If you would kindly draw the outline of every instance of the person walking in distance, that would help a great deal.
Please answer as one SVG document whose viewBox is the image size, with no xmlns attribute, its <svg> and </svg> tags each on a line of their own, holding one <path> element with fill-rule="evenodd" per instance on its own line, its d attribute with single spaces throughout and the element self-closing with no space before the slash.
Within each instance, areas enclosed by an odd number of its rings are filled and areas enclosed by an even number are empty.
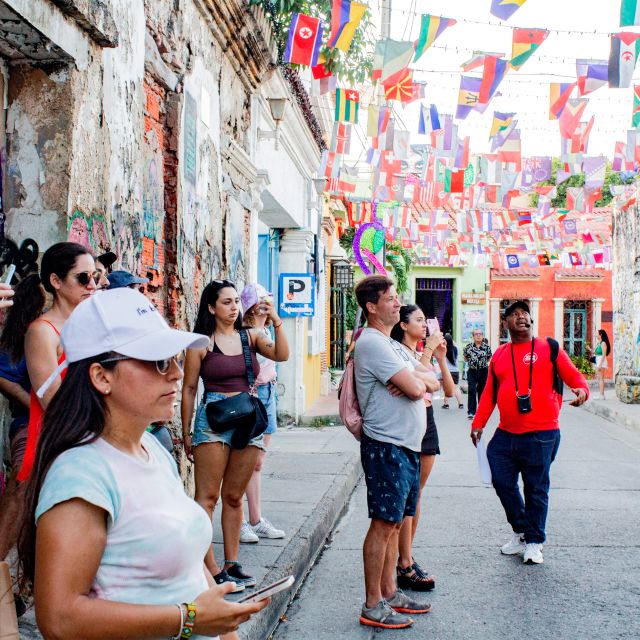
<svg viewBox="0 0 640 640">
<path fill-rule="evenodd" d="M 397 587 L 396 570 L 398 559 L 398 536 L 404 517 L 415 515 L 420 483 L 420 457 L 421 445 L 426 429 L 424 394 L 439 387 L 438 379 L 389 335 L 400 319 L 400 304 L 393 282 L 385 276 L 375 275 L 362 279 L 355 288 L 356 299 L 367 320 L 367 327 L 362 332 L 356 344 L 354 373 L 357 393 L 363 416 L 363 430 L 361 438 L 361 458 L 367 490 L 368 515 L 371 521 L 363 546 L 364 571 L 366 599 L 361 611 L 360 624 L 382 628 L 406 628 L 414 623 L 409 614 L 421 614 L 431 611 L 431 605 L 413 600 Z"/>
<path fill-rule="evenodd" d="M 576 397 L 570 404 L 578 407 L 587 400 L 589 394 L 587 382 L 555 340 L 534 338 L 529 307 L 524 301 L 516 301 L 505 310 L 504 317 L 511 341 L 498 348 L 491 359 L 487 384 L 471 427 L 471 440 L 476 446 L 497 403 L 500 415 L 499 425 L 487 447 L 487 455 L 492 475 L 492 482 L 513 531 L 512 539 L 501 547 L 501 552 L 506 555 L 523 554 L 524 563 L 539 564 L 543 562 L 543 548 L 550 487 L 550 467 L 555 458 L 560 442 L 559 415 L 562 404 L 562 384 L 567 384 Z M 524 501 L 518 485 L 518 476 L 522 476 L 524 488 Z"/>
<path fill-rule="evenodd" d="M 601 328 L 598 332 L 600 341 L 596 347 L 594 353 L 596 359 L 595 366 L 599 385 L 600 399 L 605 400 L 605 377 L 608 366 L 608 357 L 611 352 L 611 346 L 607 332 Z"/>
<path fill-rule="evenodd" d="M 420 516 L 422 491 L 434 466 L 436 455 L 440 454 L 439 441 L 432 403 L 432 394 L 429 390 L 424 396 L 427 418 L 427 428 L 421 444 L 420 467 L 420 485 L 415 515 L 405 517 L 399 535 L 399 557 L 397 569 L 397 583 L 400 588 L 427 592 L 435 587 L 435 580 L 413 557 L 412 548 Z M 422 352 L 417 351 L 418 344 L 426 338 L 427 324 L 423 311 L 416 305 L 407 305 L 400 308 L 400 320 L 394 327 L 390 336 L 402 345 L 410 356 L 421 363 L 429 371 L 436 371 L 431 359 L 436 359 L 442 378 L 442 385 L 446 393 L 452 394 L 454 385 L 446 363 L 446 344 L 440 331 L 430 335 Z"/>
<path fill-rule="evenodd" d="M 261 505 L 261 478 L 263 466 L 272 435 L 277 432 L 276 393 L 276 363 L 258 353 L 257 356 L 260 367 L 260 372 L 256 380 L 258 396 L 266 407 L 268 418 L 268 426 L 263 435 L 263 449 L 259 450 L 255 468 L 246 490 L 249 516 L 248 522 L 243 520 L 240 537 L 241 543 L 258 543 L 260 537 L 272 539 L 280 539 L 285 537 L 285 531 L 277 528 L 268 520 L 262 516 Z M 244 314 L 243 321 L 246 326 L 264 334 L 267 338 L 272 339 L 271 330 L 272 322 L 267 313 L 267 306 L 262 303 L 267 300 L 273 300 L 273 296 L 259 284 L 250 284 L 245 286 L 240 296 Z"/>
<path fill-rule="evenodd" d="M 472 333 L 472 341 L 467 344 L 463 351 L 463 356 L 468 365 L 467 377 L 468 387 L 468 418 L 472 419 L 475 415 L 479 399 L 482 395 L 487 379 L 489 362 L 491 358 L 492 352 L 490 347 L 484 340 L 484 335 L 482 329 L 475 329 Z"/>
<path fill-rule="evenodd" d="M 451 375 L 454 384 L 453 393 L 448 396 L 445 390 L 442 408 L 445 409 L 449 409 L 449 398 L 454 396 L 457 401 L 459 410 L 464 407 L 461 389 L 460 389 L 459 385 L 458 348 L 455 344 L 452 337 L 448 332 L 444 336 L 447 345 L 446 358 L 446 363 Z"/>
<path fill-rule="evenodd" d="M 238 561 L 241 528 L 243 517 L 243 497 L 256 465 L 258 453 L 264 447 L 262 433 L 248 441 L 247 445 L 241 448 L 233 448 L 235 430 L 214 431 L 208 420 L 206 408 L 208 404 L 223 401 L 244 392 L 251 392 L 243 342 L 246 341 L 254 377 L 259 377 L 260 366 L 256 357 L 258 353 L 274 361 L 287 361 L 289 354 L 288 342 L 283 330 L 283 324 L 270 300 L 264 302 L 266 313 L 273 323 L 275 340 L 253 329 L 243 329 L 239 295 L 234 284 L 226 280 L 215 280 L 206 286 L 202 294 L 193 332 L 209 337 L 209 344 L 206 348 L 190 349 L 186 355 L 182 396 L 181 414 L 184 448 L 188 457 L 193 459 L 195 467 L 195 498 L 211 518 L 218 499 L 222 498 L 222 525 L 225 560 L 221 569 L 216 562 L 211 548 L 205 561 L 216 583 L 235 582 L 237 591 L 256 585 L 256 578 L 245 573 Z M 190 431 L 199 376 L 203 381 L 205 394 L 197 409 L 192 438 Z"/>
<path fill-rule="evenodd" d="M 189 638 L 200 640 L 226 632 L 225 640 L 238 640 L 235 630 L 265 603 L 228 603 L 223 597 L 232 587 L 215 585 L 204 564 L 213 534 L 210 519 L 202 508 L 187 496 L 174 459 L 146 429 L 151 422 L 172 420 L 180 381 L 185 348 L 207 348 L 206 336 L 171 329 L 150 301 L 139 292 L 123 289 L 103 292 L 78 305 L 62 327 L 61 338 L 68 364 L 68 373 L 47 408 L 36 460 L 27 490 L 26 515 L 19 550 L 24 579 L 33 582 L 37 623 L 45 638 L 97 640 L 132 638 Z"/>
</svg>

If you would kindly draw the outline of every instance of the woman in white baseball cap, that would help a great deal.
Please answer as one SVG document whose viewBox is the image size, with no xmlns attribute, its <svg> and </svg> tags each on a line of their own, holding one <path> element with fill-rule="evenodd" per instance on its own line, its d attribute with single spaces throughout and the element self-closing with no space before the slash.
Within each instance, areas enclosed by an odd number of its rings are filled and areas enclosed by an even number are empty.
<svg viewBox="0 0 640 640">
<path fill-rule="evenodd" d="M 235 628 L 265 605 L 226 602 L 223 597 L 233 587 L 215 585 L 203 563 L 212 539 L 211 521 L 203 509 L 186 495 L 173 459 L 146 429 L 151 422 L 171 420 L 182 374 L 182 354 L 186 348 L 202 348 L 208 344 L 208 337 L 171 329 L 148 299 L 132 289 L 118 289 L 100 293 L 79 304 L 64 324 L 61 337 L 68 364 L 67 375 L 47 409 L 27 496 L 26 523 L 19 546 L 24 579 L 33 580 L 37 621 L 45 637 L 94 639 L 147 638 L 206 638 L 223 632 L 236 639 Z"/>
</svg>

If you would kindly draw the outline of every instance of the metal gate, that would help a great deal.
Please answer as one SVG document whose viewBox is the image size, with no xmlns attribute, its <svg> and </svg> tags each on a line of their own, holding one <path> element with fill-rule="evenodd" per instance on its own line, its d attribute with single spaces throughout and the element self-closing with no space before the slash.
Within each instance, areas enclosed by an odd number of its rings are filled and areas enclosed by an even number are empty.
<svg viewBox="0 0 640 640">
<path fill-rule="evenodd" d="M 347 291 L 353 289 L 353 269 L 347 262 L 339 261 L 332 264 L 331 275 L 330 318 L 330 358 L 329 363 L 331 367 L 341 370 L 345 368 L 346 338 Z"/>
<path fill-rule="evenodd" d="M 585 350 L 587 330 L 587 303 L 583 301 L 566 301 L 564 305 L 563 323 L 564 349 L 568 352 L 570 356 L 581 356 L 585 354 Z"/>
</svg>

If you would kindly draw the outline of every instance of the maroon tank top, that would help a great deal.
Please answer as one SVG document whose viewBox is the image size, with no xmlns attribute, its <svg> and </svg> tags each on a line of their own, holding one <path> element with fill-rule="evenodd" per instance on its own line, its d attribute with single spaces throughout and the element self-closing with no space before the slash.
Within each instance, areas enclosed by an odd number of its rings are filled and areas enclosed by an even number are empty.
<svg viewBox="0 0 640 640">
<path fill-rule="evenodd" d="M 200 376 L 203 381 L 204 387 L 207 392 L 229 393 L 249 391 L 249 386 L 243 353 L 231 356 L 224 354 L 215 343 L 212 351 L 208 349 L 201 363 Z M 255 346 L 249 345 L 255 377 L 259 377 L 260 367 L 256 354 Z"/>
</svg>

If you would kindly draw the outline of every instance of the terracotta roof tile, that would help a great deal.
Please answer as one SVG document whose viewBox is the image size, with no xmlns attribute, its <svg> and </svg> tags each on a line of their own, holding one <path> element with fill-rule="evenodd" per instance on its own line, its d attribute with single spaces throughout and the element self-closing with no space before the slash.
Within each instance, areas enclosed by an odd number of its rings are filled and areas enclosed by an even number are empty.
<svg viewBox="0 0 640 640">
<path fill-rule="evenodd" d="M 520 267 L 519 268 L 505 269 L 491 269 L 491 278 L 504 278 L 508 277 L 519 278 L 540 278 L 540 270 L 532 268 Z"/>
</svg>

